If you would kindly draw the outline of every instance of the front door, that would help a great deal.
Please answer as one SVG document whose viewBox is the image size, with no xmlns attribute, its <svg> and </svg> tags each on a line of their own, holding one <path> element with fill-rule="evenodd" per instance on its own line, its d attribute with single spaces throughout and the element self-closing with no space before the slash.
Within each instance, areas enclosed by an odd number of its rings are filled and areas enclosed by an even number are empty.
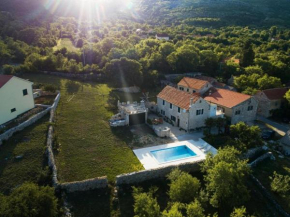
<svg viewBox="0 0 290 217">
<path fill-rule="evenodd" d="M 180 119 L 178 119 L 177 123 L 177 127 L 181 126 L 180 125 Z"/>
</svg>

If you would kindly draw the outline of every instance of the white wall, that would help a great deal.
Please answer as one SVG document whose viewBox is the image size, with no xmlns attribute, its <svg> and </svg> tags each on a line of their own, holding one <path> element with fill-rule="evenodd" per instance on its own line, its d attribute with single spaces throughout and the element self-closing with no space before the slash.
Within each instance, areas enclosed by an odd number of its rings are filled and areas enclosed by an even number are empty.
<svg viewBox="0 0 290 217">
<path fill-rule="evenodd" d="M 12 77 L 1 89 L 0 87 L 0 125 L 9 121 L 15 118 L 19 115 L 35 107 L 32 87 L 32 83 L 16 77 Z M 23 90 L 27 88 L 28 94 L 29 95 L 23 96 Z M 13 113 L 12 114 L 11 109 L 15 108 L 17 110 Z"/>
<path fill-rule="evenodd" d="M 207 84 L 202 87 L 202 88 L 198 90 L 198 89 L 189 88 L 181 85 L 178 85 L 178 89 L 181 90 L 180 88 L 184 88 L 183 89 L 182 91 L 190 93 L 198 93 L 202 95 L 209 90 L 212 86 L 210 83 L 207 83 Z"/>
<path fill-rule="evenodd" d="M 167 116 L 170 120 L 172 116 L 176 117 L 176 121 L 174 124 L 176 127 L 179 119 L 180 123 L 179 127 L 183 129 L 188 130 L 194 129 L 205 126 L 204 122 L 206 121 L 204 120 L 210 117 L 210 105 L 208 102 L 201 98 L 197 101 L 190 107 L 189 111 L 184 111 L 184 109 L 180 109 L 180 114 L 178 111 L 178 107 L 174 105 L 172 105 L 172 109 L 170 109 L 170 103 L 169 103 L 165 100 L 165 105 L 163 105 L 163 100 L 159 98 L 157 98 L 158 111 L 161 112 L 161 110 L 165 111 L 165 116 Z M 199 115 L 196 115 L 196 111 L 200 109 L 204 109 L 203 114 Z"/>
</svg>

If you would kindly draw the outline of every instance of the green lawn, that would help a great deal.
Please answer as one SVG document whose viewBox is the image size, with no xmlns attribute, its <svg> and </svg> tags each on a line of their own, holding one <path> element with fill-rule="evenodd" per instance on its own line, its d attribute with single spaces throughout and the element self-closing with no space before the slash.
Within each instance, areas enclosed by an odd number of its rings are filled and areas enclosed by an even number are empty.
<svg viewBox="0 0 290 217">
<path fill-rule="evenodd" d="M 40 182 L 40 176 L 44 173 L 45 161 L 46 163 L 44 154 L 46 145 L 46 138 L 48 126 L 47 123 L 49 118 L 49 114 L 33 125 L 14 135 L 0 147 L 0 193 L 9 193 L 10 190 L 26 181 L 35 182 Z M 22 159 L 16 159 L 15 157 L 20 155 L 24 155 Z"/>
<path fill-rule="evenodd" d="M 116 175 L 135 171 L 143 168 L 139 161 L 127 144 L 132 141 L 132 135 L 129 128 L 111 129 L 108 123 L 109 118 L 113 115 L 116 110 L 116 103 L 118 99 L 123 100 L 138 99 L 140 94 L 127 95 L 116 92 L 112 92 L 112 88 L 106 84 L 87 83 L 79 82 L 47 75 L 29 75 L 25 78 L 29 78 L 33 81 L 40 83 L 52 83 L 61 87 L 61 99 L 57 110 L 56 129 L 58 147 L 59 152 L 55 154 L 58 171 L 58 177 L 60 182 L 76 181 L 103 176 L 108 176 L 110 182 L 114 182 Z"/>
<path fill-rule="evenodd" d="M 289 214 L 290 210 L 290 195 L 283 197 L 275 193 L 271 192 L 271 186 L 270 188 L 271 181 L 268 177 L 272 176 L 274 171 L 277 171 L 277 173 L 285 175 L 290 175 L 290 160 L 288 156 L 288 158 L 284 158 L 282 159 L 277 156 L 279 155 L 275 155 L 276 159 L 275 161 L 269 160 L 267 160 L 261 163 L 255 168 L 253 170 L 254 174 L 261 182 L 272 194 L 275 198 L 283 207 Z"/>
<path fill-rule="evenodd" d="M 53 47 L 53 49 L 54 51 L 59 50 L 65 47 L 66 47 L 68 51 L 75 52 L 81 51 L 80 50 L 80 49 L 74 46 L 74 45 L 71 40 L 67 38 L 62 38 L 64 39 L 60 39 L 57 41 L 57 45 Z"/>
</svg>

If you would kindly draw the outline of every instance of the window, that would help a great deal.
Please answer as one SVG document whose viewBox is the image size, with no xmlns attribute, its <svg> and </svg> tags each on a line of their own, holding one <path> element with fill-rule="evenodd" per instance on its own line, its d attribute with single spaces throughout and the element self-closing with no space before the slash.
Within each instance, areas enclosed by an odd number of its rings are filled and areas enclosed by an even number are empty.
<svg viewBox="0 0 290 217">
<path fill-rule="evenodd" d="M 183 91 L 184 91 L 184 88 L 182 87 L 178 88 Z"/>
<path fill-rule="evenodd" d="M 236 110 L 238 111 L 235 111 L 235 115 L 240 115 L 240 110 Z"/>
<path fill-rule="evenodd" d="M 163 105 L 165 105 L 165 100 L 163 100 Z"/>
<path fill-rule="evenodd" d="M 199 116 L 197 115 L 202 115 L 204 111 L 203 109 L 198 109 L 200 110 L 196 110 L 196 115 Z"/>
<path fill-rule="evenodd" d="M 253 106 L 248 106 L 248 111 L 249 111 L 253 110 Z"/>
<path fill-rule="evenodd" d="M 193 94 L 194 93 L 197 91 L 193 90 Z"/>
<path fill-rule="evenodd" d="M 189 89 L 187 89 L 187 92 L 189 92 Z"/>
<path fill-rule="evenodd" d="M 29 95 L 28 94 L 28 93 L 27 89 L 24 89 L 23 92 L 23 96 Z"/>
<path fill-rule="evenodd" d="M 16 108 L 12 108 L 14 109 L 11 109 L 11 113 L 15 112 L 16 110 Z"/>
<path fill-rule="evenodd" d="M 171 116 L 171 120 L 175 122 L 176 122 L 176 117 L 175 116 Z"/>
<path fill-rule="evenodd" d="M 179 106 L 178 108 L 178 113 L 180 113 L 180 109 L 181 110 Z"/>
<path fill-rule="evenodd" d="M 172 109 L 172 103 L 170 103 L 170 109 Z"/>
</svg>

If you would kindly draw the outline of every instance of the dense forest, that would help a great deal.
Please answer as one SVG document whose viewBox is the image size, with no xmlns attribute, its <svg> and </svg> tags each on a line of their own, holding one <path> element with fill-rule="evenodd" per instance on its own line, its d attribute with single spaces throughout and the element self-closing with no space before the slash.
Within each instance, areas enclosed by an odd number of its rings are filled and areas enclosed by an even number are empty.
<svg viewBox="0 0 290 217">
<path fill-rule="evenodd" d="M 286 0 L 280 0 L 274 5 L 269 1 L 263 2 L 263 7 L 257 7 L 259 1 L 180 1 L 121 1 L 117 3 L 110 1 L 105 4 L 99 4 L 103 12 L 100 12 L 98 8 L 90 10 L 91 13 L 72 13 L 77 9 L 76 4 L 63 1 L 56 5 L 55 1 L 27 1 L 23 9 L 23 3 L 14 0 L 1 5 L 3 10 L 0 15 L 1 30 L 0 51 L 0 62 L 3 72 L 7 74 L 36 72 L 43 71 L 55 71 L 67 73 L 78 73 L 88 75 L 95 75 L 99 78 L 106 79 L 110 78 L 118 82 L 122 76 L 128 85 L 154 86 L 166 74 L 198 71 L 217 78 L 219 81 L 226 82 L 232 75 L 236 76 L 235 85 L 239 90 L 251 94 L 260 89 L 283 86 L 290 78 L 289 70 L 290 56 L 290 30 L 286 28 L 289 20 L 287 11 L 290 6 Z M 164 33 L 169 35 L 170 41 L 162 41 L 155 38 L 156 33 Z M 69 10 L 65 10 L 66 17 L 58 16 L 67 3 Z M 86 9 L 91 8 L 95 1 L 85 1 Z M 77 16 L 70 17 L 73 14 Z"/>
</svg>

